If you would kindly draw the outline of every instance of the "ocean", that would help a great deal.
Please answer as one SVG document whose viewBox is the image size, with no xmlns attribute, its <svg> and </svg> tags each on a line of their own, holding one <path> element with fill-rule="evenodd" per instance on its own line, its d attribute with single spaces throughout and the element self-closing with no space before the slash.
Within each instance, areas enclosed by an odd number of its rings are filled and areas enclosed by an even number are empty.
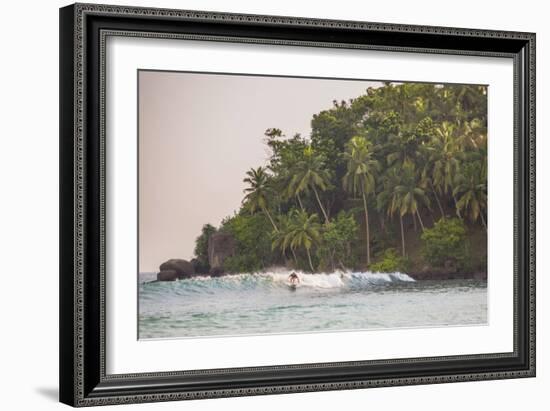
<svg viewBox="0 0 550 411">
<path fill-rule="evenodd" d="M 146 339 L 298 333 L 397 328 L 482 325 L 487 323 L 487 281 L 471 280 L 430 280 L 416 281 L 404 273 L 340 272 L 328 274 L 308 274 L 297 272 L 300 278 L 300 285 L 294 289 L 288 285 L 288 270 L 252 274 L 236 274 L 219 277 L 198 277 L 170 282 L 155 282 L 155 273 L 141 273 L 139 280 L 139 339 Z"/>
</svg>

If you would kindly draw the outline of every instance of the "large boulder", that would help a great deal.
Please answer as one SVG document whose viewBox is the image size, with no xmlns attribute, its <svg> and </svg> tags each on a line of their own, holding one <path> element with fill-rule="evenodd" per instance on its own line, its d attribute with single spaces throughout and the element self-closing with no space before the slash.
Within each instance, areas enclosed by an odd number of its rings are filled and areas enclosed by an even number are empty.
<svg viewBox="0 0 550 411">
<path fill-rule="evenodd" d="M 215 267 L 211 269 L 209 273 L 211 277 L 218 277 L 223 275 L 224 273 L 224 269 L 221 267 Z"/>
<path fill-rule="evenodd" d="M 215 272 L 219 275 L 221 269 L 223 272 L 223 264 L 226 258 L 236 255 L 236 241 L 232 234 L 225 232 L 218 232 L 211 235 L 208 242 L 208 254 L 211 273 Z"/>
<path fill-rule="evenodd" d="M 184 278 L 194 276 L 195 272 L 193 265 L 189 261 L 181 259 L 170 259 L 160 265 L 160 271 L 172 271 L 176 272 L 178 278 Z"/>
<path fill-rule="evenodd" d="M 207 261 L 202 261 L 196 258 L 194 258 L 190 260 L 190 262 L 193 266 L 196 274 L 208 274 L 209 272 L 209 265 Z"/>
<path fill-rule="evenodd" d="M 178 279 L 179 278 L 177 272 L 173 270 L 163 270 L 165 271 L 160 271 L 157 275 L 157 281 L 174 281 Z"/>
</svg>

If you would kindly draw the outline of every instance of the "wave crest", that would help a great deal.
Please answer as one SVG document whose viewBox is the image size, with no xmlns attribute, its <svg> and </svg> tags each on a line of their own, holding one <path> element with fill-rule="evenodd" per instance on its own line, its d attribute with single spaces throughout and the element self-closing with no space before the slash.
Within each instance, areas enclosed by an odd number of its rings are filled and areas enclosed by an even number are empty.
<svg viewBox="0 0 550 411">
<path fill-rule="evenodd" d="M 204 289 L 209 287 L 228 289 L 247 289 L 259 287 L 285 287 L 289 285 L 288 277 L 292 273 L 296 273 L 300 281 L 298 287 L 325 289 L 352 288 L 365 288 L 371 285 L 382 285 L 391 283 L 408 282 L 414 282 L 415 280 L 406 274 L 398 272 L 390 273 L 345 271 L 338 271 L 330 273 L 319 273 L 313 274 L 300 271 L 281 269 L 276 269 L 268 271 L 255 273 L 231 274 L 219 277 L 203 276 L 180 280 L 173 283 L 179 286 L 185 285 L 192 288 Z"/>
</svg>

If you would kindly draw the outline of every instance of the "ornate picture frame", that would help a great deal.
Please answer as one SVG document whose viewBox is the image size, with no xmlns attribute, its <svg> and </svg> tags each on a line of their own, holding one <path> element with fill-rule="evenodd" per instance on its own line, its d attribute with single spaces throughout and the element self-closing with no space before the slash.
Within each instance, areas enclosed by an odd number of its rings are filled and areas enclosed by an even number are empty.
<svg viewBox="0 0 550 411">
<path fill-rule="evenodd" d="M 531 33 L 298 18 L 84 4 L 74 4 L 60 10 L 60 296 L 60 401 L 73 406 L 85 406 L 331 390 L 528 377 L 535 377 L 535 34 Z M 105 103 L 108 84 L 106 68 L 106 40 L 116 36 L 164 39 L 188 39 L 234 43 L 315 47 L 456 56 L 475 56 L 510 59 L 513 63 L 514 218 L 510 223 L 514 227 L 513 308 L 513 350 L 509 352 L 479 353 L 459 355 L 346 361 L 225 368 L 191 369 L 154 372 L 109 374 L 106 368 L 107 347 L 106 262 L 108 251 L 105 239 L 108 228 L 105 206 L 106 195 L 106 124 L 107 112 Z"/>
</svg>

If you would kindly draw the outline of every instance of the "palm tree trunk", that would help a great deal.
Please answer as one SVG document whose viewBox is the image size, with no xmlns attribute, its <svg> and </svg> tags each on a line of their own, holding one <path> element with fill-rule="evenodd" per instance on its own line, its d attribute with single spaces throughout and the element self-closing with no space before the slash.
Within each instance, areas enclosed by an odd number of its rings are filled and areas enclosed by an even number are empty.
<svg viewBox="0 0 550 411">
<path fill-rule="evenodd" d="M 305 211 L 301 198 L 299 193 L 297 193 L 296 196 L 300 207 L 302 211 Z"/>
<path fill-rule="evenodd" d="M 379 215 L 380 227 L 382 232 L 386 232 L 385 222 L 385 218 L 383 213 L 378 213 Z"/>
<path fill-rule="evenodd" d="M 370 241 L 369 222 L 368 211 L 365 193 L 363 191 L 363 201 L 365 213 L 366 234 L 367 244 L 367 266 L 371 265 L 370 264 Z"/>
<path fill-rule="evenodd" d="M 400 215 L 400 224 L 401 232 L 402 250 L 402 256 L 405 257 L 405 241 L 403 223 L 403 217 L 404 216 Z"/>
<path fill-rule="evenodd" d="M 298 263 L 296 254 L 294 249 L 291 248 L 292 256 L 293 254 L 294 261 L 296 265 L 297 268 Z"/>
<path fill-rule="evenodd" d="M 330 259 L 332 271 L 335 271 L 335 264 L 334 257 L 335 253 L 333 249 L 330 253 Z"/>
<path fill-rule="evenodd" d="M 422 230 L 423 232 L 425 229 L 424 225 L 419 212 L 417 208 L 416 213 L 417 214 Z"/>
<path fill-rule="evenodd" d="M 436 198 L 436 202 L 441 213 L 441 217 L 444 218 L 445 216 L 441 203 L 433 185 L 433 184 L 430 180 L 430 184 L 435 200 Z"/>
<path fill-rule="evenodd" d="M 313 190 L 315 194 L 317 200 L 323 214 L 325 219 L 325 222 L 328 223 L 329 221 L 328 215 L 327 214 L 321 202 L 317 191 L 315 187 L 313 187 Z"/>
<path fill-rule="evenodd" d="M 456 195 L 455 197 L 453 194 L 453 198 L 455 205 L 456 213 L 459 218 L 462 219 L 462 217 L 459 209 L 457 205 Z"/>
<path fill-rule="evenodd" d="M 279 230 L 271 216 L 268 210 L 264 207 L 262 209 L 267 216 L 270 221 L 276 232 L 279 232 Z"/>
<path fill-rule="evenodd" d="M 310 267 L 312 272 L 314 272 L 314 270 L 312 262 L 310 253 L 308 248 L 306 248 L 306 252 L 308 259 Z"/>
</svg>

